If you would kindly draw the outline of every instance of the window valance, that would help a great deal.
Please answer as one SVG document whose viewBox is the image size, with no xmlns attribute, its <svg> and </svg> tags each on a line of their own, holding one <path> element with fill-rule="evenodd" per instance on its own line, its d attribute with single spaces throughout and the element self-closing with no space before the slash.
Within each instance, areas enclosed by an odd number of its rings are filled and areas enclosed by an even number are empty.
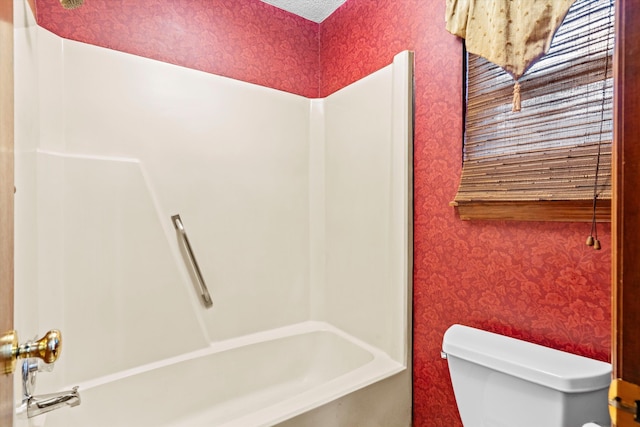
<svg viewBox="0 0 640 427">
<path fill-rule="evenodd" d="M 514 89 L 514 111 L 520 111 L 519 85 L 517 81 L 535 62 L 549 50 L 554 34 L 561 24 L 574 0 L 446 0 L 446 29 L 453 34 L 465 39 L 465 45 L 468 52 L 478 55 L 503 68 L 516 82 Z"/>
</svg>

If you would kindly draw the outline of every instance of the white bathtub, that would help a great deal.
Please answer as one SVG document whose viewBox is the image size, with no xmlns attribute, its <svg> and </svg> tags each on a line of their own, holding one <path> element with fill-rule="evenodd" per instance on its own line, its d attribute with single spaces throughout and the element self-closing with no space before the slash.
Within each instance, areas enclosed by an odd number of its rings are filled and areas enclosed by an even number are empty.
<svg viewBox="0 0 640 427">
<path fill-rule="evenodd" d="M 16 186 L 16 266 L 15 325 L 23 337 L 39 336 L 51 327 L 63 331 L 64 350 L 53 372 L 39 373 L 35 396 L 79 386 L 82 404 L 18 422 L 17 427 L 235 426 L 326 427 L 408 427 L 411 423 L 412 142 L 412 53 L 403 51 L 386 67 L 324 98 L 313 99 L 65 39 L 36 26 L 34 17 L 14 19 L 34 24 L 16 30 Z M 215 306 L 203 308 L 171 217 L 180 213 Z M 31 14 L 27 0 L 15 0 L 15 11 Z M 22 396 L 20 379 L 16 376 L 16 397 Z"/>
<path fill-rule="evenodd" d="M 306 322 L 295 325 L 216 343 L 206 349 L 97 379 L 80 385 L 81 405 L 51 412 L 37 423 L 48 427 L 179 427 L 231 426 L 244 427 L 272 426 L 404 370 L 404 366 L 393 360 L 381 351 L 323 322 Z"/>
</svg>

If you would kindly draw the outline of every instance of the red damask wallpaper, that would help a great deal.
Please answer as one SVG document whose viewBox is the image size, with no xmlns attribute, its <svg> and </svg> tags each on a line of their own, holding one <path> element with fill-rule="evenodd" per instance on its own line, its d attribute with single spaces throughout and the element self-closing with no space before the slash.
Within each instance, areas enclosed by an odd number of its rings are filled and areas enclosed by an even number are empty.
<svg viewBox="0 0 640 427">
<path fill-rule="evenodd" d="M 440 358 L 442 335 L 451 324 L 461 323 L 606 361 L 610 355 L 610 224 L 598 225 L 604 250 L 596 251 L 584 244 L 591 225 L 583 224 L 460 221 L 449 204 L 456 192 L 461 164 L 462 94 L 462 44 L 444 29 L 445 2 L 441 0 L 390 0 L 386 1 L 349 0 L 320 26 L 321 95 L 328 94 L 387 64 L 399 50 L 415 50 L 414 242 L 414 426 L 419 427 L 461 427 L 445 361 Z"/>
<path fill-rule="evenodd" d="M 462 102 L 461 97 L 461 42 L 444 30 L 444 0 L 349 0 L 320 25 L 301 19 L 255 0 L 86 0 L 84 7 L 73 13 L 61 9 L 57 0 L 36 0 L 38 22 L 61 36 L 145 56 L 307 96 L 325 96 L 390 63 L 395 54 L 406 49 L 415 50 L 415 85 L 414 348 L 414 426 L 419 427 L 461 427 L 449 379 L 446 362 L 439 357 L 443 333 L 451 324 L 462 323 L 602 360 L 610 360 L 610 232 L 608 223 L 599 225 L 603 251 L 595 251 L 584 244 L 590 224 L 459 221 L 449 203 L 456 191 L 461 165 Z"/>
<path fill-rule="evenodd" d="M 86 0 L 81 8 L 70 10 L 62 8 L 59 0 L 35 0 L 38 24 L 63 37 L 233 78 L 311 97 L 318 97 L 318 24 L 294 15 L 257 0 Z"/>
</svg>

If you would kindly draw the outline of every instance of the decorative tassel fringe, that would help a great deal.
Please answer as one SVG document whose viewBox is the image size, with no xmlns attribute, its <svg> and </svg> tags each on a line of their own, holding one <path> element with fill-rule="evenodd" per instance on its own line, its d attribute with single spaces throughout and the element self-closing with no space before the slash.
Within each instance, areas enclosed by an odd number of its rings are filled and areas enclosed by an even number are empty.
<svg viewBox="0 0 640 427">
<path fill-rule="evenodd" d="M 516 81 L 514 85 L 513 94 L 513 101 L 512 112 L 517 112 L 521 111 L 521 100 L 520 89 L 520 85 L 518 81 Z"/>
</svg>

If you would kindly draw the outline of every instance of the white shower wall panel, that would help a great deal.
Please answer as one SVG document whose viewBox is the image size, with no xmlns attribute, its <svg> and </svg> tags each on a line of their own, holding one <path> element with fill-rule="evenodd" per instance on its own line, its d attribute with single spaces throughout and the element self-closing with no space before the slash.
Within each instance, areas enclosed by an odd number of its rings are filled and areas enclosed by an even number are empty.
<svg viewBox="0 0 640 427">
<path fill-rule="evenodd" d="M 14 268 L 15 282 L 23 285 L 14 287 L 15 301 L 32 301 L 30 305 L 18 308 L 24 309 L 25 313 L 14 326 L 22 334 L 34 335 L 38 333 L 38 307 L 33 302 L 32 296 L 37 294 L 38 264 L 37 249 L 37 166 L 36 151 L 39 137 L 38 114 L 38 87 L 33 82 L 37 80 L 37 57 L 31 54 L 31 48 L 36 32 L 33 17 L 22 9 L 29 6 L 14 1 L 14 23 L 15 27 L 14 40 L 14 62 L 21 67 L 15 69 L 20 72 L 15 76 L 14 99 L 14 134 L 15 140 L 22 142 L 15 145 L 15 182 L 19 190 L 15 194 L 15 210 L 14 223 L 15 237 L 14 242 L 15 261 Z"/>
<path fill-rule="evenodd" d="M 408 122 L 407 111 L 397 107 L 397 83 L 409 81 L 394 74 L 397 66 L 405 70 L 412 58 L 405 52 L 386 68 L 324 99 L 313 100 L 263 87 L 60 38 L 39 27 L 34 37 L 25 37 L 22 48 L 35 58 L 37 99 L 32 101 L 36 126 L 30 169 L 36 162 L 37 218 L 25 219 L 37 223 L 38 317 L 41 328 L 58 327 L 66 334 L 65 355 L 57 365 L 55 377 L 66 385 L 185 353 L 210 343 L 313 319 L 328 322 L 377 347 L 406 367 L 410 311 L 407 296 L 410 277 L 400 277 L 411 254 L 405 228 L 410 226 L 406 152 L 410 135 L 395 135 L 398 120 Z M 213 308 L 204 310 L 196 294 L 170 216 L 180 214 L 213 299 Z M 398 97 L 407 103 L 407 92 Z"/>
<path fill-rule="evenodd" d="M 37 78 L 28 84 L 36 83 L 38 93 L 37 114 L 34 119 L 38 121 L 39 132 L 38 149 L 64 152 L 66 147 L 65 132 L 65 118 L 68 114 L 72 117 L 79 108 L 74 108 L 67 112 L 64 105 L 65 94 L 64 92 L 65 70 L 63 50 L 64 40 L 57 36 L 36 26 L 36 37 L 30 40 L 30 46 L 36 59 L 37 67 Z"/>
<path fill-rule="evenodd" d="M 165 233 L 173 243 L 176 239 L 170 220 L 171 215 L 180 213 L 214 302 L 213 308 L 202 313 L 209 339 L 217 340 L 306 320 L 309 312 L 308 267 L 308 100 L 298 96 L 135 56 L 64 40 L 65 83 L 64 87 L 66 152 L 86 155 L 131 157 L 139 160 L 149 181 L 150 193 L 155 200 Z"/>
<path fill-rule="evenodd" d="M 390 225 L 392 126 L 392 65 L 383 69 L 325 98 L 325 169 L 325 205 L 326 283 L 324 289 L 325 316 L 331 323 L 392 354 L 390 338 L 395 334 L 402 334 L 402 330 L 393 330 L 397 317 L 403 315 L 396 304 L 392 304 L 401 286 L 392 280 L 390 268 Z"/>
<path fill-rule="evenodd" d="M 63 197 L 65 209 L 64 234 L 64 273 L 65 281 L 64 304 L 65 332 L 70 336 L 83 338 L 68 341 L 65 347 L 67 372 L 66 381 L 74 383 L 175 355 L 177 350 L 189 351 L 204 347 L 206 342 L 200 333 L 200 326 L 167 240 L 139 164 L 137 160 L 92 158 L 84 157 L 64 157 L 65 179 Z M 101 362 L 96 364 L 86 363 L 87 359 Z"/>
<path fill-rule="evenodd" d="M 22 211 L 15 225 L 18 238 L 16 310 L 20 331 L 30 338 L 45 328 L 60 328 L 65 336 L 65 355 L 57 364 L 55 373 L 39 380 L 46 390 L 183 353 L 218 340 L 307 320 L 309 316 L 309 203 L 308 176 L 309 100 L 299 96 L 62 39 L 36 26 L 17 30 L 16 131 L 18 206 Z M 169 216 L 180 213 L 215 302 L 213 309 L 203 310 L 195 293 Z"/>
</svg>

